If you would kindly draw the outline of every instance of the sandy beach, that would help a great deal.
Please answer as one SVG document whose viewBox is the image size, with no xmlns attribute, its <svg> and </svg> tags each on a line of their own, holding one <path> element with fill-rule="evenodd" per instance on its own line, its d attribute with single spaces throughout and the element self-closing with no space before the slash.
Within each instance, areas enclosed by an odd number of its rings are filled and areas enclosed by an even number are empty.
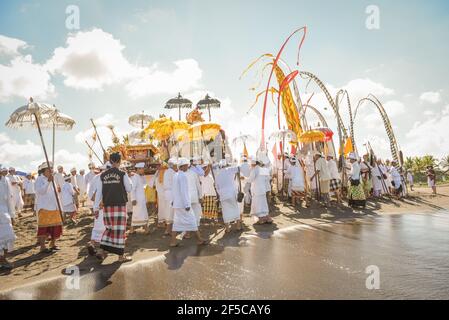
<svg viewBox="0 0 449 320">
<path fill-rule="evenodd" d="M 0 274 L 0 292 L 5 292 L 16 288 L 51 279 L 64 276 L 65 269 L 70 266 L 79 266 L 81 274 L 109 268 L 114 264 L 114 270 L 152 258 L 164 257 L 169 250 L 169 239 L 163 237 L 163 229 L 156 228 L 152 219 L 152 234 L 146 235 L 140 232 L 128 237 L 126 251 L 133 255 L 133 262 L 117 267 L 116 257 L 109 256 L 102 265 L 93 257 L 89 257 L 85 247 L 90 238 L 93 220 L 88 211 L 84 208 L 79 216 L 79 223 L 75 226 L 64 226 L 64 234 L 58 244 L 61 250 L 50 255 L 45 256 L 39 255 L 39 249 L 36 245 L 35 229 L 36 229 L 35 217 L 29 213 L 24 214 L 16 223 L 15 228 L 17 238 L 15 251 L 11 253 L 10 260 L 15 267 L 11 272 Z M 325 209 L 315 204 L 310 208 L 302 208 L 299 213 L 294 211 L 290 205 L 276 204 L 272 213 L 274 224 L 259 226 L 253 225 L 253 221 L 250 216 L 245 217 L 245 228 L 241 235 L 235 231 L 230 235 L 225 235 L 223 225 L 203 225 L 201 230 L 211 241 L 212 245 L 220 244 L 222 239 L 232 236 L 237 237 L 248 235 L 264 235 L 296 225 L 313 226 L 336 223 L 341 224 L 356 224 L 362 219 L 379 215 L 404 214 L 410 213 L 417 214 L 424 214 L 449 209 L 449 185 L 439 187 L 437 196 L 431 196 L 429 188 L 416 188 L 414 192 L 410 193 L 408 198 L 399 201 L 387 199 L 368 203 L 365 210 L 353 211 L 347 207 Z M 183 240 L 182 247 L 195 246 L 194 240 Z"/>
</svg>

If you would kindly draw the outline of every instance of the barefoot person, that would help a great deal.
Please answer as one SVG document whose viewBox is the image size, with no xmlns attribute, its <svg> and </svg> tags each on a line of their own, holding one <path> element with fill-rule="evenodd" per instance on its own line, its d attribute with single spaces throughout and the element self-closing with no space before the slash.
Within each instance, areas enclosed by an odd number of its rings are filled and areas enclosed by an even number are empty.
<svg viewBox="0 0 449 320">
<path fill-rule="evenodd" d="M 350 169 L 349 175 L 348 198 L 348 202 L 349 206 L 353 207 L 358 206 L 365 208 L 366 204 L 366 199 L 365 195 L 361 181 L 361 171 L 360 166 L 358 162 L 357 155 L 354 153 L 350 153 L 348 157 L 351 165 L 349 169 Z"/>
<path fill-rule="evenodd" d="M 68 215 L 71 224 L 76 224 L 77 222 L 76 220 L 77 208 L 75 204 L 75 195 L 77 191 L 75 189 L 71 183 L 71 176 L 67 176 L 66 175 L 64 184 L 62 185 L 61 194 L 61 199 L 62 209 L 64 213 L 66 219 Z"/>
<path fill-rule="evenodd" d="M 221 203 L 223 220 L 225 224 L 225 232 L 227 233 L 231 232 L 231 223 L 235 222 L 237 230 L 241 230 L 240 210 L 237 199 L 237 189 L 234 180 L 238 171 L 238 167 L 230 167 L 225 159 L 220 161 L 220 169 L 214 169 L 215 182 L 220 202 Z M 264 193 L 265 196 L 265 190 Z"/>
<path fill-rule="evenodd" d="M 17 175 L 16 176 L 16 171 L 14 167 L 10 167 L 9 169 L 9 173 L 7 176 L 12 186 L 13 205 L 18 217 L 20 218 L 23 207 L 24 204 L 22 196 L 22 182 L 21 178 Z"/>
<path fill-rule="evenodd" d="M 178 245 L 176 238 L 178 232 L 195 232 L 197 239 L 197 243 L 201 245 L 208 243 L 202 238 L 198 228 L 198 224 L 196 216 L 191 207 L 191 198 L 188 180 L 186 173 L 189 166 L 189 160 L 186 158 L 179 158 L 178 163 L 178 171 L 173 178 L 173 202 L 174 216 L 171 236 L 170 247 L 174 247 Z"/>
<path fill-rule="evenodd" d="M 299 161 L 295 157 L 291 157 L 290 162 L 291 160 L 291 165 L 287 171 L 286 176 L 290 181 L 292 192 L 292 205 L 296 208 L 297 204 L 301 205 L 301 202 L 304 201 L 306 202 L 306 206 L 308 206 L 306 190 L 305 179 L 305 172 Z"/>
<path fill-rule="evenodd" d="M 427 166 L 426 174 L 427 176 L 428 185 L 432 190 L 432 194 L 435 195 L 437 194 L 436 187 L 436 176 L 433 166 Z"/>
<path fill-rule="evenodd" d="M 327 157 L 327 161 L 330 177 L 331 178 L 329 186 L 330 186 L 330 191 L 334 193 L 336 197 L 338 205 L 339 204 L 341 204 L 341 177 L 339 173 L 337 164 L 332 155 L 328 155 Z"/>
<path fill-rule="evenodd" d="M 13 228 L 15 213 L 12 202 L 12 192 L 10 184 L 6 176 L 7 170 L 2 171 L 2 167 L 0 164 L 0 270 L 10 270 L 14 267 L 8 261 L 6 257 L 8 253 L 12 251 L 14 247 L 14 243 L 16 238 Z"/>
<path fill-rule="evenodd" d="M 61 214 L 59 210 L 52 182 L 54 178 L 53 176 L 52 163 L 49 168 L 46 161 L 39 166 L 38 171 L 39 175 L 36 180 L 35 187 L 37 197 L 36 208 L 38 220 L 38 229 L 37 234 L 41 253 L 48 253 L 59 249 L 56 245 L 56 240 L 59 239 L 63 232 Z M 47 248 L 45 243 L 48 238 L 50 238 L 50 248 Z"/>
<path fill-rule="evenodd" d="M 174 211 L 172 206 L 173 200 L 173 191 L 172 193 L 173 185 L 173 180 L 174 176 L 178 170 L 177 165 L 177 161 L 174 157 L 168 160 L 168 164 L 169 168 L 164 172 L 163 182 L 164 196 L 166 203 L 166 210 L 167 210 L 165 219 L 166 225 L 166 230 L 164 234 L 166 236 L 171 235 L 172 226 L 174 215 Z"/>
<path fill-rule="evenodd" d="M 101 205 L 103 206 L 104 222 L 106 229 L 102 236 L 100 248 L 103 249 L 97 255 L 97 259 L 104 260 L 109 252 L 118 255 L 120 262 L 126 262 L 132 259 L 125 255 L 126 222 L 127 216 L 126 204 L 128 200 L 127 195 L 132 189 L 132 184 L 125 172 L 120 170 L 121 157 L 120 153 L 113 153 L 109 156 L 112 167 L 101 174 L 95 199 L 94 206 L 95 215 L 98 215 Z"/>
<path fill-rule="evenodd" d="M 149 218 L 146 203 L 145 191 L 146 181 L 144 174 L 145 167 L 145 163 L 142 162 L 135 165 L 136 173 L 131 177 L 132 185 L 131 198 L 133 209 L 131 224 L 130 233 L 134 233 L 136 228 L 143 227 L 146 234 L 150 233 L 149 232 L 148 225 Z"/>
<path fill-rule="evenodd" d="M 23 201 L 24 199 L 24 209 L 26 210 L 31 209 L 31 211 L 34 211 L 35 199 L 35 183 L 34 179 L 31 174 L 32 173 L 27 173 L 27 175 L 23 182 L 24 196 Z"/>
<path fill-rule="evenodd" d="M 248 180 L 251 184 L 251 192 L 252 196 L 251 205 L 251 215 L 257 217 L 257 224 L 272 223 L 272 219 L 269 215 L 269 209 L 266 194 L 266 174 L 270 175 L 267 169 L 261 167 L 261 159 L 257 160 L 253 157 L 251 160 L 251 168 L 250 175 Z"/>
</svg>

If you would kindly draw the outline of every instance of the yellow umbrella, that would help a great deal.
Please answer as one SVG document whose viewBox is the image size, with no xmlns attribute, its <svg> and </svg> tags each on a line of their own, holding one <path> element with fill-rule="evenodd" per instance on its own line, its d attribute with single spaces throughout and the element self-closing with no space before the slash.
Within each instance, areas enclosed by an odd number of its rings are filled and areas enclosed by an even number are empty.
<svg viewBox="0 0 449 320">
<path fill-rule="evenodd" d="M 310 131 L 306 131 L 299 136 L 299 141 L 302 143 L 323 142 L 325 138 L 325 134 L 323 132 L 316 130 L 308 130 Z"/>
<path fill-rule="evenodd" d="M 197 123 L 190 126 L 188 130 L 180 133 L 176 138 L 180 141 L 186 139 L 191 141 L 204 140 L 208 140 L 213 139 L 217 136 L 221 129 L 221 127 L 219 124 L 206 122 L 200 122 L 202 123 Z"/>
<path fill-rule="evenodd" d="M 144 130 L 146 133 L 150 133 L 158 140 L 166 140 L 172 136 L 178 130 L 189 130 L 189 125 L 185 122 L 173 120 L 169 118 L 164 117 L 159 119 L 155 120 L 147 126 L 148 127 Z"/>
</svg>

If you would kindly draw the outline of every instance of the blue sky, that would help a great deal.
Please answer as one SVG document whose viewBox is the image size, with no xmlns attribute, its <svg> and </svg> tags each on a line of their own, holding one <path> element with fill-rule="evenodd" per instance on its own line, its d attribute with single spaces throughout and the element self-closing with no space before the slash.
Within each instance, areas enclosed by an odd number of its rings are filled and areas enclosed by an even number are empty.
<svg viewBox="0 0 449 320">
<path fill-rule="evenodd" d="M 247 89 L 256 82 L 253 72 L 239 81 L 242 70 L 261 53 L 275 53 L 289 33 L 296 28 L 305 25 L 309 28 L 301 53 L 301 70 L 313 72 L 333 91 L 343 87 L 348 89 L 354 104 L 368 92 L 375 92 L 391 114 L 399 143 L 406 155 L 430 153 L 440 156 L 446 153 L 448 141 L 444 129 L 449 117 L 448 72 L 449 42 L 449 4 L 445 1 L 167 1 L 2 1 L 0 5 L 0 35 L 27 43 L 11 51 L 11 42 L 7 45 L 0 40 L 0 65 L 13 75 L 0 74 L 0 122 L 4 124 L 12 111 L 25 103 L 27 94 L 17 87 L 7 90 L 6 82 L 16 80 L 13 59 L 27 61 L 24 67 L 35 68 L 36 74 L 29 85 L 43 101 L 53 103 L 78 122 L 73 131 L 58 133 L 58 161 L 68 166 L 85 164 L 87 151 L 82 139 L 89 134 L 89 118 L 98 119 L 100 124 L 113 123 L 120 134 L 132 129 L 125 122 L 129 115 L 143 110 L 155 116 L 163 112 L 164 103 L 179 91 L 195 100 L 209 92 L 223 101 L 224 107 L 212 116 L 226 127 L 232 136 L 241 133 L 259 134 L 261 103 L 249 113 L 245 113 L 254 100 L 254 93 Z M 43 158 L 34 131 L 14 131 L 1 126 L 0 131 L 0 163 L 31 169 Z M 371 140 L 383 157 L 389 157 L 385 133 L 373 109 L 367 108 L 361 113 L 356 128 L 360 146 L 366 138 Z M 335 122 L 325 101 L 316 86 L 299 83 L 304 98 L 315 92 L 311 102 L 324 112 L 331 124 Z M 378 5 L 380 12 L 380 30 L 370 30 L 365 27 L 367 5 Z M 80 11 L 80 30 L 66 29 L 67 5 L 77 5 Z M 66 40 L 71 37 L 86 46 L 84 53 L 93 53 L 80 60 L 71 61 L 78 47 L 70 47 Z M 298 38 L 289 45 L 283 58 L 294 68 Z M 105 54 L 104 49 L 114 56 L 109 62 L 94 59 L 80 66 L 80 61 Z M 275 107 L 271 105 L 268 116 L 274 119 Z M 101 41 L 91 41 L 96 38 L 106 40 L 104 47 L 98 45 Z M 104 128 L 105 141 L 109 134 Z M 91 76 L 90 82 L 82 82 Z"/>
</svg>

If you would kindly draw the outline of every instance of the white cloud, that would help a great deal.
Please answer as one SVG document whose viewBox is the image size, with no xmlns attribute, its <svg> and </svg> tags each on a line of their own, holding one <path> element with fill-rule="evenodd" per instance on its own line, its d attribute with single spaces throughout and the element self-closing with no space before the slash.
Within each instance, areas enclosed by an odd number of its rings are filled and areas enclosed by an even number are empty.
<svg viewBox="0 0 449 320">
<path fill-rule="evenodd" d="M 40 164 L 45 161 L 42 146 L 27 139 L 24 143 L 19 143 L 4 132 L 0 132 L 0 163 L 4 166 L 14 166 L 19 170 L 35 172 Z M 88 159 L 87 156 L 77 153 L 73 153 L 64 149 L 60 149 L 55 152 L 55 163 L 60 164 L 67 168 L 75 166 L 78 168 L 87 168 Z M 47 146 L 47 151 L 51 150 Z"/>
<path fill-rule="evenodd" d="M 179 92 L 183 92 L 200 87 L 200 80 L 202 76 L 202 71 L 199 66 L 197 61 L 193 59 L 188 59 L 184 60 L 179 60 L 174 62 L 176 67 L 173 71 L 169 72 L 155 69 L 157 66 L 150 68 L 141 68 L 146 72 L 140 72 L 140 76 L 138 75 L 126 85 L 126 89 L 130 97 L 135 98 L 139 98 L 144 96 L 158 93 L 167 94 L 173 94 Z"/>
<path fill-rule="evenodd" d="M 99 29 L 94 29 L 91 31 L 83 32 L 79 32 L 69 35 L 66 42 L 67 46 L 56 48 L 51 59 L 47 63 L 48 69 L 53 73 L 61 73 L 65 78 L 64 83 L 70 87 L 86 89 L 101 89 L 106 85 L 117 83 L 131 76 L 140 70 L 130 64 L 123 54 L 124 47 L 119 40 L 115 39 L 111 34 Z"/>
<path fill-rule="evenodd" d="M 196 60 L 190 59 L 174 61 L 175 69 L 171 71 L 160 70 L 157 64 L 149 66 L 140 66 L 130 63 L 123 53 L 124 47 L 120 40 L 114 38 L 113 35 L 100 29 L 94 29 L 86 32 L 78 32 L 69 36 L 66 42 L 66 47 L 55 48 L 52 58 L 45 64 L 53 74 L 62 74 L 65 78 L 64 82 L 66 86 L 78 89 L 87 89 L 100 90 L 109 85 L 116 84 L 125 84 L 126 90 L 131 98 L 138 98 L 149 95 L 159 93 L 167 94 L 194 89 L 200 86 L 199 82 L 202 76 L 202 72 Z"/>
<path fill-rule="evenodd" d="M 22 40 L 14 38 L 12 38 L 2 35 L 0 35 L 0 55 L 2 54 L 10 56 L 14 56 L 19 55 L 19 50 L 27 48 L 28 46 L 26 42 Z"/>
<path fill-rule="evenodd" d="M 34 97 L 40 99 L 45 99 L 55 94 L 55 89 L 53 85 L 50 81 L 50 76 L 43 65 L 33 63 L 31 55 L 27 55 L 25 56 L 18 56 L 12 59 L 9 65 L 4 65 L 0 64 L 0 102 L 3 102 L 14 96 L 24 98 Z"/>
<path fill-rule="evenodd" d="M 449 145 L 449 137 L 447 134 L 447 125 L 449 122 L 449 113 L 440 117 L 435 117 L 423 122 L 419 121 L 415 123 L 410 131 L 406 134 L 407 142 L 404 146 L 404 153 L 415 156 L 421 156 L 427 154 L 431 154 L 440 157 L 448 154 L 447 146 Z"/>
<path fill-rule="evenodd" d="M 405 105 L 401 102 L 396 100 L 393 100 L 383 103 L 384 108 L 388 115 L 390 119 L 396 117 L 396 116 L 404 114 L 406 110 Z"/>
<path fill-rule="evenodd" d="M 436 92 L 428 91 L 430 92 L 425 92 L 420 95 L 420 99 L 421 101 L 430 103 L 435 104 L 441 101 L 441 96 L 440 92 Z"/>
<path fill-rule="evenodd" d="M 16 166 L 18 161 L 19 162 L 23 159 L 35 158 L 42 155 L 42 148 L 38 145 L 29 140 L 26 140 L 25 143 L 19 143 L 15 140 L 10 137 L 5 133 L 0 133 L 0 163 L 4 165 L 12 166 Z"/>
</svg>

